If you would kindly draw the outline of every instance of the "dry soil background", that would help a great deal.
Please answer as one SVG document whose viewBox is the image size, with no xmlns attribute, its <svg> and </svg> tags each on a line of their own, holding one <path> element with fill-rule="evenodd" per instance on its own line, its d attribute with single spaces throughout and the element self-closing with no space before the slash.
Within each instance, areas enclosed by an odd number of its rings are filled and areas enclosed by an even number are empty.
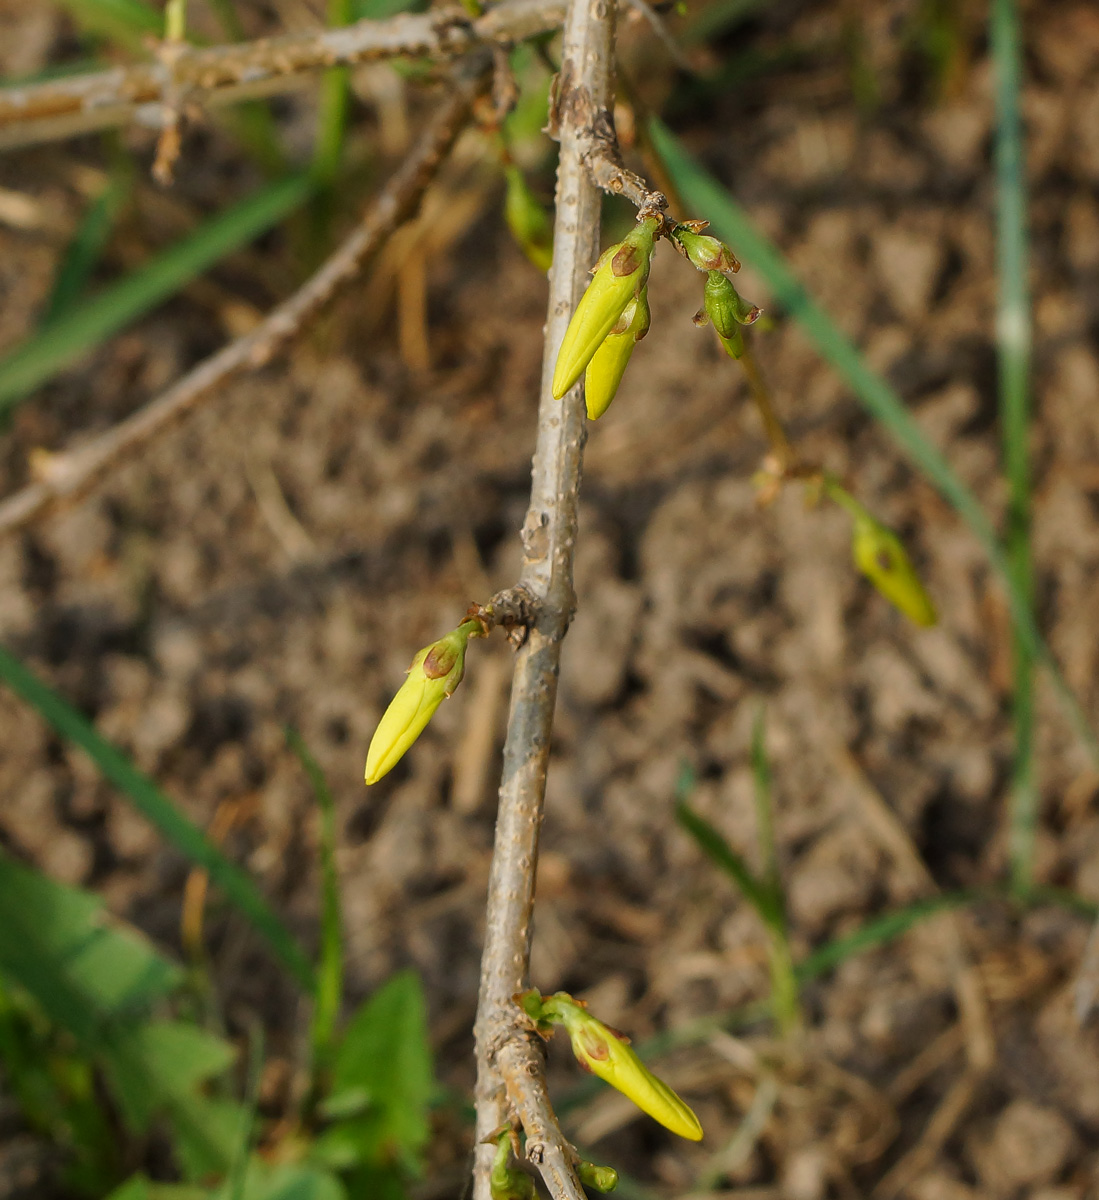
<svg viewBox="0 0 1099 1200">
<path fill-rule="evenodd" d="M 445 227 L 426 263 L 427 333 L 400 247 L 278 364 L 232 383 L 74 510 L 0 545 L 0 635 L 132 754 L 200 824 L 236 817 L 226 843 L 306 940 L 316 938 L 316 812 L 282 728 L 297 726 L 327 773 L 338 803 L 352 998 L 409 964 L 425 979 L 441 1078 L 461 1091 L 471 1087 L 471 1035 L 509 650 L 501 643 L 472 645 L 466 682 L 398 769 L 367 794 L 360 773 L 369 733 L 414 650 L 515 575 L 533 429 L 545 284 L 500 229 L 498 184 L 470 147 L 432 202 Z M 663 244 L 652 271 L 653 326 L 618 401 L 589 437 L 577 579 L 580 607 L 565 651 L 543 845 L 532 981 L 585 994 L 604 1018 L 640 1037 L 766 995 L 766 957 L 759 923 L 674 822 L 674 784 L 685 761 L 698 773 L 694 804 L 749 855 L 755 842 L 747 741 L 757 705 L 765 702 L 780 843 L 797 953 L 932 889 L 988 885 L 1004 878 L 1009 664 L 1004 603 L 973 540 L 785 321 L 756 341 L 763 368 L 805 454 L 823 461 L 908 539 L 943 617 L 933 631 L 910 628 L 850 568 L 846 518 L 790 493 L 761 511 L 750 479 L 765 449 L 740 373 L 691 322 L 700 279 Z M 746 1196 L 1078 1199 L 1099 1194 L 1099 1044 L 1073 1020 L 1072 991 L 1088 925 L 1049 906 L 1021 917 L 991 902 L 853 960 L 806 991 L 807 1037 L 799 1056 L 785 1055 L 758 1031 L 678 1052 L 663 1067 L 701 1114 L 707 1142 L 688 1148 L 607 1095 L 569 1117 L 569 1129 L 600 1155 L 672 1197 L 705 1176 Z M 778 3 L 711 49 L 714 62 L 756 52 L 766 69 L 714 99 L 680 101 L 672 123 L 757 219 L 994 513 L 1002 503 L 995 410 L 993 201 L 989 169 L 990 85 L 980 6 L 954 5 L 965 49 L 937 94 L 911 41 L 921 4 Z M 1090 713 L 1099 713 L 1096 667 L 1099 569 L 1099 8 L 1085 1 L 1028 5 L 1028 119 L 1036 307 L 1035 534 L 1041 623 Z M 0 691 L 0 839 L 57 878 L 99 889 L 112 908 L 175 950 L 185 863 L 19 700 Z M 2 490 L 25 480 L 27 453 L 105 428 L 288 291 L 297 269 L 283 239 L 237 256 L 21 408 L 0 448 Z M 0 184 L 36 200 L 38 226 L 0 225 L 0 340 L 9 347 L 30 329 L 103 156 L 90 140 L 4 156 Z M 1039 878 L 1099 902 L 1099 785 L 1048 692 L 1041 692 Z M 174 194 L 143 186 L 107 263 L 117 273 L 253 181 L 229 139 L 201 130 L 187 141 Z M 210 920 L 211 955 L 231 1026 L 258 1010 L 289 1057 L 299 1016 L 290 988 L 237 919 L 216 909 Z M 4 14 L 4 71 L 24 74 L 71 50 L 71 34 L 52 6 L 8 1 Z M 404 109 L 377 71 L 359 80 L 361 125 L 400 145 Z M 459 1196 L 467 1132 L 441 1128 L 426 1193 Z M 673 84 L 660 50 L 632 30 L 627 64 L 655 105 Z M 7 1111 L 0 1154 L 33 1161 L 28 1135 Z M 747 1111 L 751 1135 L 714 1167 Z M 576 1083 L 573 1066 L 553 1056 L 554 1087 Z M 766 289 L 745 270 L 743 292 L 766 307 Z M 281 1086 L 276 1065 L 264 1094 L 275 1111 Z"/>
</svg>

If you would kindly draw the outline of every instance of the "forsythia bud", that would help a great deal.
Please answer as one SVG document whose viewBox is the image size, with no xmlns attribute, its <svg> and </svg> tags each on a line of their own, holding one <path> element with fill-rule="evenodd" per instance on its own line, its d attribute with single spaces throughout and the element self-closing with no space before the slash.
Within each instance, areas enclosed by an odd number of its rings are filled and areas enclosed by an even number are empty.
<svg viewBox="0 0 1099 1200">
<path fill-rule="evenodd" d="M 879 592 L 913 622 L 924 627 L 935 625 L 937 618 L 936 611 L 899 537 L 891 530 L 874 519 L 868 512 L 855 515 L 852 549 L 855 564 Z"/>
<path fill-rule="evenodd" d="M 548 271 L 552 263 L 552 229 L 546 212 L 531 191 L 521 170 L 513 165 L 507 165 L 505 171 L 507 186 L 505 200 L 505 219 L 512 234 L 526 256 L 539 270 Z"/>
<path fill-rule="evenodd" d="M 636 298 L 629 302 L 618 321 L 596 351 L 585 371 L 585 395 L 587 415 L 592 420 L 599 418 L 608 408 L 616 393 L 635 345 L 647 334 L 650 323 L 650 313 L 645 286 Z"/>
<path fill-rule="evenodd" d="M 673 230 L 671 236 L 684 254 L 698 270 L 739 272 L 740 264 L 729 247 L 713 236 L 703 234 L 690 227 L 705 228 L 705 222 L 686 222 L 679 225 Z"/>
<path fill-rule="evenodd" d="M 509 1167 L 508 1162 L 511 1147 L 508 1134 L 505 1130 L 497 1140 L 497 1148 L 490 1174 L 490 1193 L 492 1200 L 534 1200 L 536 1193 L 534 1180 L 520 1169 Z"/>
<path fill-rule="evenodd" d="M 639 222 L 621 242 L 607 250 L 597 262 L 592 280 L 579 302 L 567 327 L 556 362 L 552 383 L 552 395 L 559 399 L 574 385 L 632 300 L 639 295 L 647 281 L 658 223 L 654 217 Z"/>
<path fill-rule="evenodd" d="M 407 673 L 407 678 L 383 714 L 370 743 L 365 768 L 365 781 L 368 785 L 376 782 L 391 770 L 422 732 L 444 698 L 451 695 L 463 678 L 466 647 L 470 636 L 483 636 L 481 625 L 475 621 L 467 621 L 447 635 L 418 652 Z"/>
<path fill-rule="evenodd" d="M 705 285 L 703 309 L 694 317 L 696 324 L 712 323 L 720 341 L 728 354 L 735 359 L 739 359 L 745 350 L 740 326 L 754 324 L 763 311 L 744 300 L 723 273 L 712 269 L 708 274 Z"/>
<path fill-rule="evenodd" d="M 830 474 L 826 472 L 820 480 L 820 487 L 826 495 L 848 511 L 854 522 L 852 545 L 852 554 L 856 566 L 882 595 L 917 625 L 926 627 L 936 624 L 936 611 L 899 537 L 890 529 L 881 523 Z"/>
<path fill-rule="evenodd" d="M 612 1192 L 617 1186 L 618 1182 L 618 1173 L 613 1167 L 595 1164 L 583 1159 L 578 1165 L 578 1174 L 581 1182 L 585 1187 L 604 1193 Z"/>
<path fill-rule="evenodd" d="M 620 1091 L 644 1112 L 679 1136 L 696 1141 L 703 1137 L 702 1127 L 692 1109 L 666 1084 L 649 1071 L 629 1045 L 627 1038 L 589 1014 L 583 1005 L 562 991 L 544 998 L 533 988 L 516 998 L 540 1031 L 558 1024 L 563 1025 L 570 1039 L 575 1056 L 582 1067 Z"/>
</svg>

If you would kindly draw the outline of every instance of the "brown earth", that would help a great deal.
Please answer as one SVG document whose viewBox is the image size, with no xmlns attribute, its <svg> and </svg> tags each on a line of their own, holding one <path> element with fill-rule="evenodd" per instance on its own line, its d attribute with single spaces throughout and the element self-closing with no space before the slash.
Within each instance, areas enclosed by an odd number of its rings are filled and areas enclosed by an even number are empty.
<svg viewBox="0 0 1099 1200">
<path fill-rule="evenodd" d="M 468 1093 L 480 938 L 509 652 L 501 640 L 472 646 L 467 681 L 396 771 L 366 794 L 361 764 L 372 728 L 414 650 L 515 576 L 533 430 L 545 284 L 501 230 L 498 178 L 471 137 L 428 204 L 436 222 L 432 254 L 405 239 L 280 363 L 233 382 L 74 509 L 0 545 L 0 633 L 204 826 L 228 810 L 238 819 L 226 843 L 306 940 L 315 940 L 318 906 L 316 809 L 282 729 L 295 725 L 325 769 L 337 799 L 352 1001 L 409 964 L 425 979 L 441 1079 Z M 577 615 L 565 651 L 545 823 L 532 982 L 584 994 L 598 1014 L 640 1039 L 767 995 L 766 947 L 758 920 L 675 823 L 672 800 L 684 762 L 698 774 L 692 803 L 752 858 L 756 841 L 747 744 L 763 702 L 796 955 L 934 889 L 989 886 L 1004 880 L 1011 752 L 1009 639 L 1004 601 L 974 540 L 783 317 L 754 344 L 802 453 L 825 464 L 907 539 L 943 617 L 929 632 L 907 625 L 850 567 L 848 519 L 791 491 L 760 509 L 751 479 L 766 449 L 741 373 L 689 319 L 699 304 L 699 278 L 662 245 L 651 278 L 653 324 L 611 412 L 591 431 L 585 469 Z M 805 1044 L 784 1050 L 759 1025 L 664 1058 L 661 1070 L 697 1108 L 708 1134 L 700 1147 L 682 1145 L 607 1092 L 568 1116 L 570 1134 L 667 1197 L 705 1185 L 746 1197 L 1078 1200 L 1099 1194 L 1099 1045 L 1072 1010 L 1087 921 L 1058 906 L 1020 914 L 989 900 L 853 959 L 807 988 Z M 741 83 L 700 100 L 635 25 L 626 32 L 626 69 L 651 107 L 673 94 L 672 124 L 745 205 L 995 515 L 1002 509 L 993 340 L 995 280 L 989 72 L 980 7 L 956 6 L 957 51 L 937 82 L 916 46 L 927 4 L 780 3 L 707 48 L 705 62 L 755 65 Z M 1099 575 L 1099 15 L 1092 3 L 1028 6 L 1028 138 L 1036 325 L 1035 543 L 1040 619 L 1075 691 L 1095 713 Z M 0 838 L 56 878 L 98 889 L 112 908 L 176 951 L 185 862 L 22 703 L 0 691 Z M 303 227 L 237 255 L 20 408 L 0 452 L 3 493 L 25 480 L 27 454 L 110 426 L 293 286 Z M 99 140 L 7 154 L 0 184 L 33 199 L 36 224 L 0 223 L 0 340 L 10 348 L 29 330 L 104 160 Z M 1099 782 L 1044 681 L 1039 689 L 1037 878 L 1099 903 Z M 258 180 L 228 136 L 199 130 L 188 138 L 174 192 L 142 185 L 109 253 L 103 278 L 122 271 Z M 216 908 L 209 919 L 212 961 L 232 1029 L 258 1010 L 288 1057 L 300 1016 L 293 992 L 237 917 Z M 23 74 L 72 51 L 71 30 L 47 6 L 10 5 L 2 69 Z M 382 133 L 389 163 L 424 104 L 374 69 L 358 79 L 360 139 Z M 459 1196 L 469 1133 L 441 1127 L 425 1195 Z M 10 1111 L 3 1119 L 8 1175 L 17 1179 L 28 1138 Z M 296 140 L 309 145 L 306 97 L 286 109 Z M 552 1086 L 561 1095 L 577 1082 L 573 1066 L 554 1053 Z M 767 289 L 745 269 L 743 292 L 766 307 Z M 126 134 L 147 167 L 149 136 Z"/>
</svg>

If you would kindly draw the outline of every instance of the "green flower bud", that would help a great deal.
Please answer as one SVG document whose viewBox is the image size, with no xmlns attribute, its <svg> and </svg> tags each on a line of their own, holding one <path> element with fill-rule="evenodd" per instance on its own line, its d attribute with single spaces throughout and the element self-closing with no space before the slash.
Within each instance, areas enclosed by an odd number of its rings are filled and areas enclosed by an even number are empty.
<svg viewBox="0 0 1099 1200">
<path fill-rule="evenodd" d="M 467 621 L 450 633 L 418 652 L 407 673 L 407 678 L 383 714 L 370 743 L 365 768 L 365 783 L 374 784 L 392 769 L 422 732 L 444 698 L 451 695 L 463 678 L 466 647 L 470 636 L 483 636 L 481 625 L 475 621 Z"/>
<path fill-rule="evenodd" d="M 553 243 L 552 228 L 546 212 L 531 191 L 522 172 L 512 164 L 505 167 L 507 185 L 505 199 L 505 218 L 509 228 L 517 243 L 534 266 L 543 271 L 548 271 L 552 263 L 552 249 Z"/>
<path fill-rule="evenodd" d="M 697 230 L 705 227 L 705 222 L 686 222 L 676 226 L 671 235 L 676 244 L 696 268 L 703 271 L 738 272 L 741 265 L 729 247 L 713 236 L 703 234 Z"/>
<path fill-rule="evenodd" d="M 696 317 L 696 321 L 703 324 L 708 318 L 721 338 L 734 338 L 739 332 L 739 325 L 753 325 L 761 314 L 762 310 L 742 298 L 733 285 L 720 271 L 709 271 L 705 285 L 703 308 Z"/>
<path fill-rule="evenodd" d="M 608 408 L 616 393 L 635 345 L 647 334 L 650 324 L 650 314 L 645 286 L 636 298 L 629 302 L 618 321 L 604 340 L 588 364 L 585 375 L 585 394 L 587 414 L 590 420 L 598 419 Z"/>
<path fill-rule="evenodd" d="M 700 1140 L 704 1134 L 697 1117 L 688 1105 L 666 1084 L 647 1069 L 629 1045 L 629 1039 L 589 1014 L 584 1006 L 562 991 L 543 999 L 534 988 L 518 997 L 521 1005 L 540 1031 L 551 1025 L 563 1025 L 570 1039 L 575 1056 L 582 1067 L 619 1090 L 643 1111 L 676 1134 L 691 1140 Z"/>
<path fill-rule="evenodd" d="M 704 306 L 695 316 L 694 321 L 698 325 L 712 324 L 723 347 L 732 358 L 738 359 L 744 354 L 744 344 L 741 326 L 754 324 L 763 311 L 744 300 L 724 274 L 712 269 L 708 274 L 704 290 Z"/>
<path fill-rule="evenodd" d="M 552 395 L 559 399 L 576 383 L 605 339 L 618 322 L 631 300 L 638 296 L 647 282 L 658 222 L 654 217 L 639 222 L 621 242 L 607 250 L 597 262 L 592 280 L 576 307 L 564 336 L 557 358 L 552 383 Z"/>
<path fill-rule="evenodd" d="M 609 1166 L 598 1165 L 582 1159 L 578 1165 L 578 1175 L 585 1188 L 589 1188 L 602 1193 L 607 1193 L 616 1189 L 618 1182 L 618 1174 L 616 1170 Z"/>
<path fill-rule="evenodd" d="M 490 1192 L 492 1200 L 534 1200 L 536 1193 L 534 1180 L 522 1170 L 509 1166 L 509 1156 L 511 1148 L 509 1133 L 506 1129 L 497 1138 L 497 1148 L 490 1174 Z"/>
</svg>

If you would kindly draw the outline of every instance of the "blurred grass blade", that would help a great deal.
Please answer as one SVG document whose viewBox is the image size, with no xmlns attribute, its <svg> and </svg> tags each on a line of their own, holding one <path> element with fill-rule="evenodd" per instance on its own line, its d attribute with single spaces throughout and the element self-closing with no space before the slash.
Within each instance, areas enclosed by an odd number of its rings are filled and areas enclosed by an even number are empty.
<svg viewBox="0 0 1099 1200">
<path fill-rule="evenodd" d="M 347 67 L 334 67 L 325 72 L 321 81 L 318 122 L 318 131 L 312 167 L 313 176 L 322 186 L 331 187 L 339 173 L 350 104 L 350 75 Z M 330 28 L 345 26 L 353 19 L 353 0 L 327 0 L 327 22 Z"/>
<path fill-rule="evenodd" d="M 301 947 L 268 904 L 249 875 L 223 855 L 189 819 L 183 815 L 154 782 L 136 768 L 127 756 L 97 732 L 94 726 L 4 648 L 0 646 L 0 681 L 6 684 L 45 719 L 59 735 L 82 748 L 102 772 L 187 860 L 205 868 L 227 898 L 268 941 L 276 956 L 305 989 L 313 990 L 313 969 Z"/>
<path fill-rule="evenodd" d="M 676 800 L 676 816 L 679 823 L 714 863 L 732 879 L 764 922 L 769 921 L 772 906 L 766 888 L 755 876 L 742 856 L 733 849 L 723 835 L 708 821 L 698 813 L 685 800 Z"/>
<path fill-rule="evenodd" d="M 895 940 L 917 924 L 943 911 L 964 906 L 987 897 L 966 890 L 942 894 L 916 902 L 873 919 L 850 934 L 836 939 L 819 948 L 796 966 L 797 977 L 804 982 L 818 977 L 840 965 L 849 958 Z"/>
<path fill-rule="evenodd" d="M 116 219 L 129 194 L 132 180 L 129 174 L 117 170 L 109 179 L 97 196 L 93 199 L 63 257 L 55 277 L 54 284 L 41 323 L 42 328 L 53 324 L 76 306 L 84 292 L 114 228 Z"/>
<path fill-rule="evenodd" d="M 757 836 L 764 873 L 762 885 L 767 898 L 767 910 L 764 916 L 767 932 L 772 1008 L 782 1036 L 790 1036 L 800 1027 L 802 1019 L 798 984 L 789 939 L 786 897 L 778 861 L 777 847 L 774 829 L 774 815 L 770 765 L 767 757 L 765 739 L 765 707 L 760 703 L 753 724 L 750 753 L 757 827 Z"/>
<path fill-rule="evenodd" d="M 652 118 L 649 128 L 653 146 L 691 213 L 703 213 L 719 236 L 731 244 L 740 258 L 762 274 L 777 301 L 801 327 L 823 356 L 837 371 L 866 410 L 882 424 L 909 459 L 944 496 L 979 541 L 1004 585 L 1017 637 L 1028 653 L 1047 667 L 1070 720 L 1094 763 L 1099 765 L 1099 740 L 1038 630 L 1027 596 L 1018 587 L 1010 562 L 984 509 L 905 407 L 904 402 L 887 381 L 875 372 L 823 309 L 811 299 L 778 250 L 758 231 L 724 186 L 706 172 L 659 119 Z"/>
<path fill-rule="evenodd" d="M 316 975 L 311 1036 L 315 1072 L 329 1066 L 332 1058 L 336 1025 L 342 1002 L 344 968 L 342 919 L 338 877 L 335 861 L 336 828 L 334 802 L 324 774 L 297 731 L 289 728 L 286 733 L 288 744 L 299 759 L 308 777 L 320 811 L 321 821 L 322 915 L 320 957 Z"/>
<path fill-rule="evenodd" d="M 144 49 L 144 38 L 150 35 L 158 38 L 163 30 L 163 17 L 156 9 L 140 0 L 60 0 L 61 5 L 68 11 L 77 23 L 92 32 L 113 38 L 133 49 Z"/>
<path fill-rule="evenodd" d="M 765 741 L 766 727 L 766 708 L 761 704 L 758 709 L 753 723 L 750 753 L 758 837 L 765 874 L 764 882 L 773 895 L 773 903 L 777 904 L 784 921 L 785 903 L 778 863 L 774 826 L 770 765 L 767 757 Z"/>
<path fill-rule="evenodd" d="M 0 362 L 0 414 L 9 409 L 28 394 L 125 326 L 161 303 L 222 258 L 269 230 L 306 199 L 313 185 L 307 175 L 295 175 L 274 183 L 203 223 L 193 234 L 156 256 L 144 266 L 93 297 L 21 345 Z"/>
<path fill-rule="evenodd" d="M 996 111 L 995 152 L 997 199 L 998 316 L 997 323 L 999 401 L 1005 475 L 1008 486 L 1006 552 L 1014 584 L 1026 602 L 1032 608 L 1033 588 L 1030 545 L 1030 478 L 1028 448 L 1031 354 L 1031 319 L 1028 277 L 1027 201 L 1023 137 L 1019 105 L 1022 65 L 1019 19 L 1015 0 L 992 0 L 990 38 L 995 81 Z M 1013 711 L 1015 739 L 1010 808 L 1009 853 L 1013 890 L 1023 896 L 1033 885 L 1035 842 L 1039 804 L 1034 773 L 1033 653 L 1017 632 L 1013 638 Z"/>
</svg>

